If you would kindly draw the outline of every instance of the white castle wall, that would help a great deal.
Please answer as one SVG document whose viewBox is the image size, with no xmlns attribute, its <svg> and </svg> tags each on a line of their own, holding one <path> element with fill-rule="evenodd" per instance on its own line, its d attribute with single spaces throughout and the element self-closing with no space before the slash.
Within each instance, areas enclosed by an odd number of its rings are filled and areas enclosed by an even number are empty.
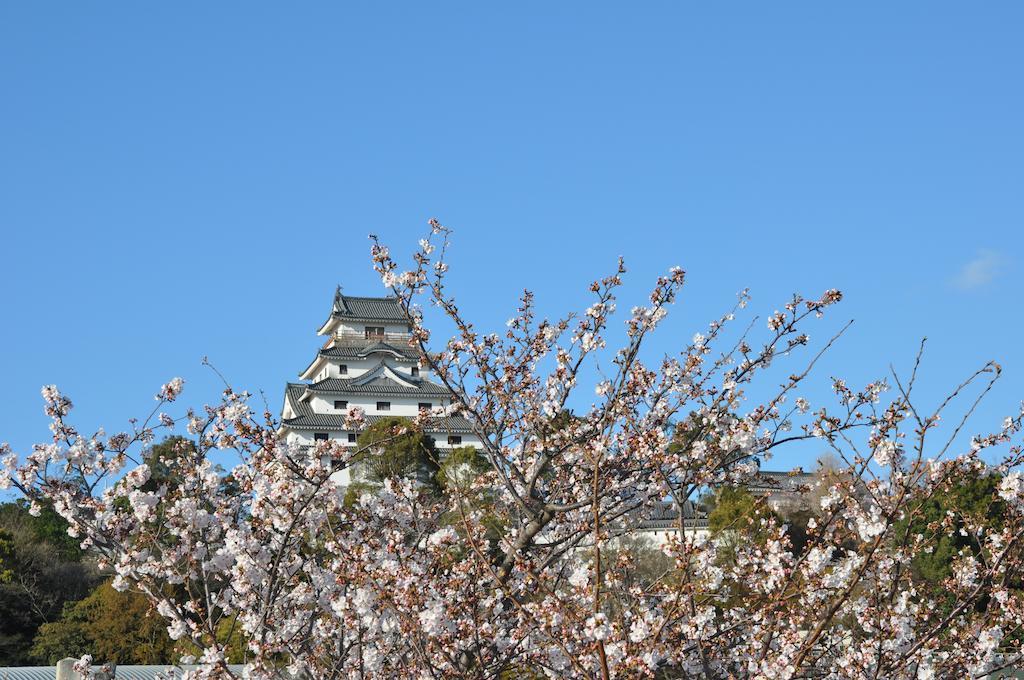
<svg viewBox="0 0 1024 680">
<path fill-rule="evenodd" d="M 474 434 L 462 433 L 452 433 L 462 439 L 461 443 L 452 445 L 448 444 L 448 433 L 440 432 L 429 432 L 428 434 L 434 438 L 436 447 L 442 452 L 449 449 L 464 446 L 473 446 L 481 449 L 482 444 L 479 438 Z M 290 430 L 287 435 L 287 441 L 301 445 L 311 445 L 315 443 L 314 430 L 303 430 Z M 329 441 L 348 444 L 348 431 L 327 431 Z"/>
<path fill-rule="evenodd" d="M 377 366 L 383 358 L 397 373 L 415 378 L 423 376 L 425 372 L 421 370 L 419 376 L 413 374 L 413 368 L 418 366 L 415 360 L 395 357 L 389 353 L 378 353 L 366 358 L 328 359 L 313 378 L 314 382 L 329 378 L 353 379 L 363 375 Z M 346 366 L 346 373 L 341 373 L 340 366 Z"/>
</svg>

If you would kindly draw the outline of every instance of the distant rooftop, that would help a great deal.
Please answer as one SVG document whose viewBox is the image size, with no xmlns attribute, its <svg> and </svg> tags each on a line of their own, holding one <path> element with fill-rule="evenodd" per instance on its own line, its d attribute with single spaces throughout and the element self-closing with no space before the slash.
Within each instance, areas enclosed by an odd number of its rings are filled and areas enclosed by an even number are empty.
<svg viewBox="0 0 1024 680">
<path fill-rule="evenodd" d="M 744 484 L 747 489 L 757 492 L 783 493 L 788 492 L 797 492 L 814 483 L 816 474 L 800 471 L 776 471 L 760 470 L 755 477 Z"/>
<path fill-rule="evenodd" d="M 673 529 L 678 527 L 679 515 L 678 509 L 674 502 L 666 501 L 633 513 L 631 519 L 636 529 L 643 530 L 658 530 Z M 690 529 L 706 528 L 708 523 L 706 514 L 696 508 L 692 502 L 686 501 L 683 505 L 683 515 L 684 527 Z"/>
</svg>

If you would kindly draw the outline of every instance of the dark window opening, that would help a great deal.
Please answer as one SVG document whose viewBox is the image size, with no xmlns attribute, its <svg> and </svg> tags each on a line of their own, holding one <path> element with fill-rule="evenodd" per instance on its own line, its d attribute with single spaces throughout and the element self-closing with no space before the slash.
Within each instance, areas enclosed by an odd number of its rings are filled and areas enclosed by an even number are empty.
<svg viewBox="0 0 1024 680">
<path fill-rule="evenodd" d="M 346 375 L 348 374 L 348 370 L 347 365 L 339 365 L 339 375 Z"/>
<path fill-rule="evenodd" d="M 385 331 L 384 332 L 384 327 L 366 326 L 365 329 L 365 339 L 383 339 Z"/>
<path fill-rule="evenodd" d="M 428 410 L 428 411 L 432 408 L 432 404 L 428 402 L 422 402 L 418 404 L 418 409 L 421 410 Z"/>
<path fill-rule="evenodd" d="M 324 432 L 315 432 L 314 435 L 314 441 L 327 441 L 329 437 L 328 433 Z"/>
<path fill-rule="evenodd" d="M 448 445 L 462 445 L 462 437 L 459 435 L 448 435 Z"/>
<path fill-rule="evenodd" d="M 411 375 L 414 376 L 418 376 L 419 374 L 419 368 L 415 366 L 411 368 Z"/>
<path fill-rule="evenodd" d="M 355 433 L 348 433 L 348 442 L 351 443 L 356 443 L 357 441 L 357 434 Z"/>
<path fill-rule="evenodd" d="M 348 402 L 344 400 L 334 400 L 334 408 L 337 410 L 344 410 L 348 408 Z"/>
<path fill-rule="evenodd" d="M 391 402 L 377 402 L 376 406 L 378 411 L 389 411 L 391 406 Z"/>
</svg>

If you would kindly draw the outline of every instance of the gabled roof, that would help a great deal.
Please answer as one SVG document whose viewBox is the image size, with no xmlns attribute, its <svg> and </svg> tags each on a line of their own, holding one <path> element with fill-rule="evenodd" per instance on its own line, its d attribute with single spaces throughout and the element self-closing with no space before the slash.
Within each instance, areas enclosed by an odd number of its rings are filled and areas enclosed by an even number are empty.
<svg viewBox="0 0 1024 680">
<path fill-rule="evenodd" d="M 653 531 L 673 529 L 678 528 L 679 516 L 678 509 L 674 502 L 668 501 L 661 501 L 652 506 L 641 508 L 629 514 L 627 520 L 627 525 L 636 530 L 645 531 Z M 696 508 L 692 502 L 686 500 L 682 507 L 684 528 L 689 529 L 706 528 L 708 524 L 707 515 Z"/>
<path fill-rule="evenodd" d="M 395 297 L 360 297 L 343 295 L 339 286 L 336 290 L 334 297 L 330 316 L 321 326 L 320 330 L 321 334 L 332 320 L 339 319 L 354 321 L 387 322 L 408 323 L 408 318 Z"/>
<path fill-rule="evenodd" d="M 332 312 L 335 316 L 350 317 L 360 319 L 375 319 L 406 322 L 408 319 L 395 297 L 364 297 L 346 296 L 337 291 Z"/>
<path fill-rule="evenodd" d="M 351 379 L 352 383 L 358 385 L 368 384 L 378 379 L 382 379 L 386 378 L 399 383 L 406 387 L 418 387 L 422 381 L 421 377 L 403 373 L 390 363 L 390 357 L 383 357 L 373 366 L 358 376 Z"/>
<path fill-rule="evenodd" d="M 293 408 L 298 410 L 301 399 L 304 395 L 308 385 L 303 383 L 288 383 L 286 389 L 286 400 L 291 402 Z"/>
<path fill-rule="evenodd" d="M 286 427 L 294 429 L 347 430 L 345 426 L 345 414 L 338 413 L 322 414 L 310 413 L 293 418 L 283 420 L 282 424 Z M 462 417 L 433 418 L 425 428 L 425 432 L 448 433 L 472 433 L 473 429 L 469 421 Z M 371 425 L 388 416 L 372 415 L 364 417 L 366 424 Z"/>
<path fill-rule="evenodd" d="M 418 358 L 419 354 L 418 350 L 409 346 L 401 346 L 385 342 L 377 342 L 367 345 L 349 345 L 341 344 L 320 350 L 319 356 L 330 358 L 364 358 L 376 352 L 384 352 L 406 358 Z"/>
<path fill-rule="evenodd" d="M 301 400 L 308 386 L 300 383 L 289 383 L 286 392 L 286 399 L 292 406 L 293 411 L 298 414 L 292 418 L 283 419 L 282 424 L 288 428 L 298 429 L 345 430 L 345 413 L 335 413 L 325 414 L 315 413 L 308 401 Z M 433 418 L 429 425 L 425 428 L 427 432 L 469 433 L 473 431 L 470 422 L 462 417 Z M 367 424 L 372 424 L 383 418 L 393 416 L 368 415 L 366 419 Z"/>
<path fill-rule="evenodd" d="M 358 382 L 359 378 L 353 379 L 327 378 L 308 386 L 309 391 L 317 393 L 337 393 L 416 396 L 423 395 L 447 395 L 451 394 L 445 387 L 428 381 L 422 380 L 415 384 L 408 384 L 389 377 L 380 376 L 365 382 Z"/>
<path fill-rule="evenodd" d="M 302 400 L 306 392 L 307 385 L 302 383 L 288 383 L 286 387 L 284 403 L 282 410 L 282 415 L 290 407 L 293 412 L 298 414 L 313 413 L 309 404 Z"/>
<path fill-rule="evenodd" d="M 298 376 L 303 379 L 311 379 L 313 375 L 313 369 L 322 365 L 323 360 L 332 360 L 363 359 L 375 354 L 387 355 L 403 362 L 414 361 L 418 359 L 420 353 L 415 348 L 407 346 L 403 347 L 385 342 L 375 342 L 367 345 L 355 345 L 341 344 L 319 350 L 318 354 L 313 360 Z"/>
<path fill-rule="evenodd" d="M 815 474 L 801 471 L 780 471 L 760 470 L 755 476 L 743 485 L 749 490 L 756 492 L 795 492 L 806 486 L 811 485 L 815 480 Z"/>
</svg>

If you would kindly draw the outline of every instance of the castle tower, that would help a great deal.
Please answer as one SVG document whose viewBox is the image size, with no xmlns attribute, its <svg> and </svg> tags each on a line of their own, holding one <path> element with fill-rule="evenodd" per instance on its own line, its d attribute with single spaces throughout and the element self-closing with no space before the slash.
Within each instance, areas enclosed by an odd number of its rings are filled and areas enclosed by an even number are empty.
<svg viewBox="0 0 1024 680">
<path fill-rule="evenodd" d="M 351 406 L 361 407 L 365 412 L 367 426 L 387 416 L 415 417 L 420 410 L 450 405 L 451 392 L 442 385 L 429 381 L 428 371 L 419 366 L 417 350 L 409 345 L 411 330 L 408 319 L 394 297 L 356 297 L 343 295 L 339 287 L 335 294 L 330 315 L 317 332 L 327 339 L 312 362 L 299 376 L 302 382 L 287 384 L 282 415 L 282 430 L 288 440 L 309 446 L 320 440 L 332 440 L 354 448 L 359 434 L 345 428 L 345 414 Z M 481 444 L 464 417 L 447 417 L 433 420 L 427 429 L 442 456 L 453 448 L 470 445 L 480 448 Z M 351 480 L 346 469 L 340 482 L 347 483 Z"/>
</svg>

